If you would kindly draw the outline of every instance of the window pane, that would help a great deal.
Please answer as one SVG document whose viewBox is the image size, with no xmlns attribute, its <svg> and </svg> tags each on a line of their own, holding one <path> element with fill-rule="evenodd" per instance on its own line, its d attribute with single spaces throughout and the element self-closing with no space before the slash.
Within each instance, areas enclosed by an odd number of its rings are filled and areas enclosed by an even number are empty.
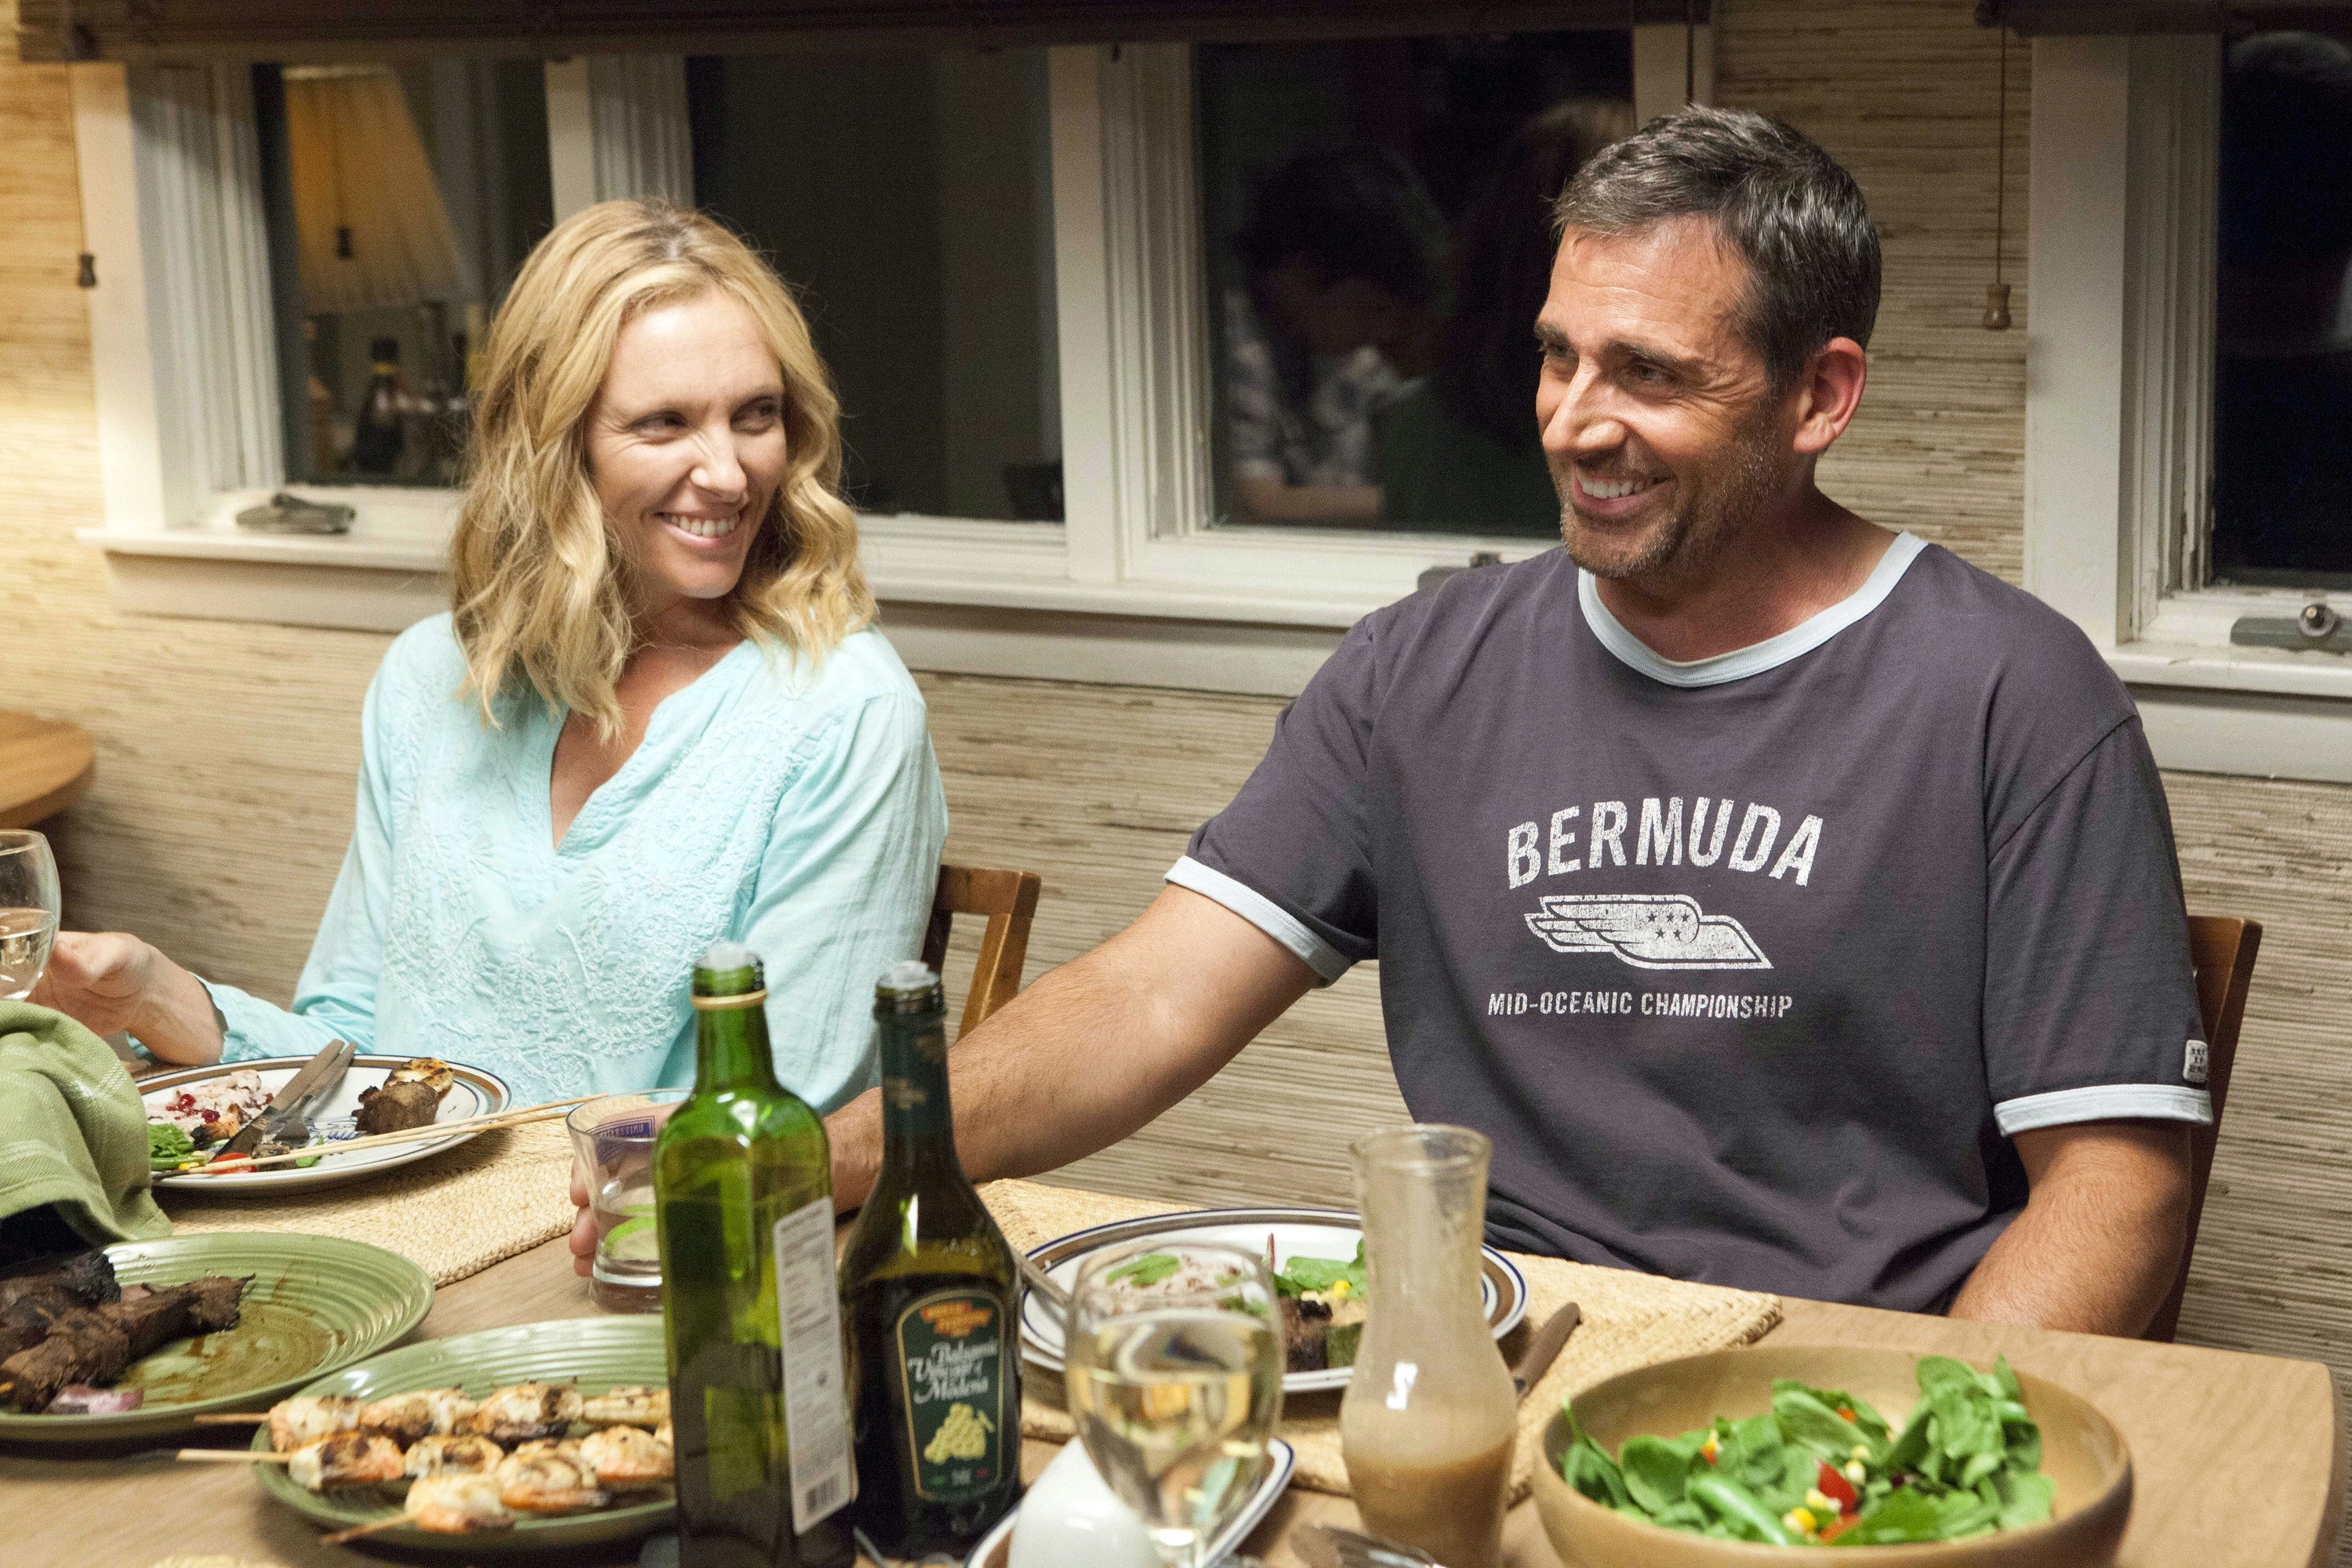
<svg viewBox="0 0 2352 1568">
<path fill-rule="evenodd" d="M 693 58 L 688 64 L 698 202 L 747 236 L 795 289 L 842 396 L 846 491 L 866 511 L 1059 521 L 1062 507 L 1046 59 L 1042 48 Z"/>
<path fill-rule="evenodd" d="M 256 99 L 264 163 L 291 479 L 325 483 L 452 484 L 458 474 L 467 358 L 528 251 L 552 224 L 543 71 L 538 61 L 445 60 L 423 64 L 257 68 Z"/>
<path fill-rule="evenodd" d="M 2352 586 L 2352 468 L 2343 454 L 2352 418 L 2352 50 L 2343 41 L 2304 32 L 2252 35 L 2229 46 L 2222 107 L 2217 327 L 2213 563 L 2217 577 L 2239 582 Z"/>
<path fill-rule="evenodd" d="M 1218 510 L 1225 521 L 1543 537 L 1558 533 L 1559 504 L 1536 434 L 1534 321 L 1547 289 L 1551 254 L 1548 205 L 1586 153 L 1633 128 L 1631 34 L 1621 31 L 1202 47 L 1196 52 L 1204 229 L 1216 331 Z"/>
</svg>

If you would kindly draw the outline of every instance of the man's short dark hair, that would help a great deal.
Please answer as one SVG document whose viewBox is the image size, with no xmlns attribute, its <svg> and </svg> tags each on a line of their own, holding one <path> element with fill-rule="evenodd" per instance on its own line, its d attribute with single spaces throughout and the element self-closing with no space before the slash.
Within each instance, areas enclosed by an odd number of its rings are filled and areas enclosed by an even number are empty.
<svg viewBox="0 0 2352 1568">
<path fill-rule="evenodd" d="M 1376 283 L 1407 304 L 1433 305 L 1444 289 L 1445 223 L 1411 167 L 1398 154 L 1384 147 L 1360 145 L 1298 156 L 1272 174 L 1256 191 L 1248 221 L 1234 241 L 1244 262 L 1255 272 L 1301 257 L 1318 268 L 1327 285 L 1352 276 Z"/>
<path fill-rule="evenodd" d="M 1851 175 L 1813 142 L 1781 121 L 1756 112 L 1695 105 L 1658 118 L 1595 154 L 1570 182 L 1554 207 L 1556 228 L 1622 237 L 1680 216 L 1704 216 L 1748 268 L 1749 281 L 1739 312 L 1739 328 L 1763 359 L 1775 394 L 1790 389 L 1814 353 L 1833 338 L 1845 337 L 1867 347 L 1881 295 L 1881 250 L 1862 192 Z"/>
</svg>

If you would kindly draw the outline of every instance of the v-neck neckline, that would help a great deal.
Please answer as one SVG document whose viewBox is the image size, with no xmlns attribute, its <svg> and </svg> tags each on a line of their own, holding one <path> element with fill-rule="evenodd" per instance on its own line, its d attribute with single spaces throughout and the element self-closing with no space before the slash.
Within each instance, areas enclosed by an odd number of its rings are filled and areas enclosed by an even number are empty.
<svg viewBox="0 0 2352 1568">
<path fill-rule="evenodd" d="M 561 841 L 555 837 L 552 769 L 563 731 L 572 710 L 552 703 L 541 705 L 551 721 L 543 751 L 534 770 L 539 822 L 538 840 L 553 861 L 562 861 L 583 822 L 589 819 L 614 788 L 629 779 L 669 720 L 681 710 L 673 705 L 700 687 L 752 645 L 752 638 L 740 639 L 687 684 L 659 699 L 648 717 L 644 736 L 611 775 L 591 790 L 569 822 Z"/>
</svg>

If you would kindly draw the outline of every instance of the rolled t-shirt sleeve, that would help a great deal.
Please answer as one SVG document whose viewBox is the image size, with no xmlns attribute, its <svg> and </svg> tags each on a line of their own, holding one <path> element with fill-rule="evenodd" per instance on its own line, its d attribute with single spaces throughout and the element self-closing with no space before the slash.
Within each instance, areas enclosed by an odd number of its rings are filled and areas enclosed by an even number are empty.
<svg viewBox="0 0 2352 1568">
<path fill-rule="evenodd" d="M 1990 852 L 1983 1037 L 1996 1121 L 2004 1135 L 2055 1125 L 2118 1118 L 2211 1121 L 2203 1037 L 2189 951 L 2185 908 L 2162 784 L 2136 717 L 2116 725 Z"/>
<path fill-rule="evenodd" d="M 1229 805 L 1200 828 L 1166 879 L 1212 899 L 1250 921 L 1304 961 L 1325 984 L 1336 980 L 1355 963 L 1374 956 L 1378 942 L 1377 902 L 1368 829 L 1368 763 L 1378 686 L 1374 618 L 1358 624 L 1279 721 L 1269 751 Z"/>
</svg>

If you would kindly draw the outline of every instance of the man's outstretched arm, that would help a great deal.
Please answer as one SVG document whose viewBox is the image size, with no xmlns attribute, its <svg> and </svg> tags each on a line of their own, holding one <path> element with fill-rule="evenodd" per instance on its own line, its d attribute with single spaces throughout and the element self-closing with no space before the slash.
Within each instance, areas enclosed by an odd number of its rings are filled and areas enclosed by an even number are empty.
<svg viewBox="0 0 2352 1568">
<path fill-rule="evenodd" d="M 2184 1122 L 2098 1121 L 2021 1131 L 2013 1139 L 2031 1184 L 2028 1205 L 1981 1260 L 1950 1309 L 1953 1317 L 2128 1337 L 2139 1335 L 2161 1306 L 2176 1277 L 2184 1247 L 2190 1184 L 2189 1127 Z"/>
<path fill-rule="evenodd" d="M 1131 926 L 1091 952 L 1046 973 L 954 1047 L 949 1058 L 958 1151 L 965 1171 L 976 1182 L 1036 1173 L 1090 1154 L 1139 1129 L 1201 1085 L 1308 989 L 1317 978 L 1306 963 L 1245 920 L 1209 899 L 1171 884 Z M 869 1191 L 882 1151 L 878 1090 L 868 1092 L 828 1119 L 836 1206 L 855 1207 Z"/>
</svg>

